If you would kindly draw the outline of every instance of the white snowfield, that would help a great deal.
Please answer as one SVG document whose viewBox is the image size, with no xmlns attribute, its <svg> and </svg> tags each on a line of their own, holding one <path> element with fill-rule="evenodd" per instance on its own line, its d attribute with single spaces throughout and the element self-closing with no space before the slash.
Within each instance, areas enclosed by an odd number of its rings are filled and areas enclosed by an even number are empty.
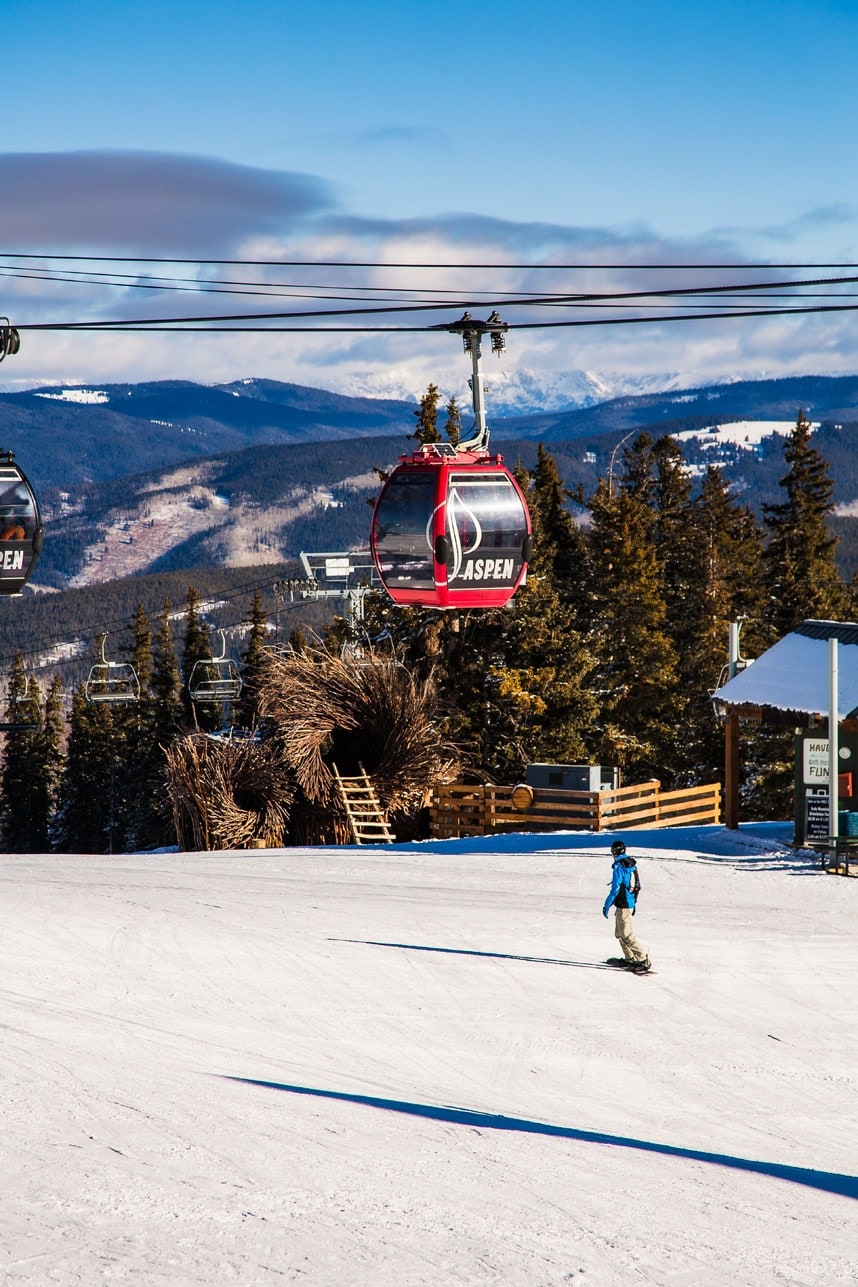
<svg viewBox="0 0 858 1287">
<path fill-rule="evenodd" d="M 617 947 L 601 911 L 610 872 L 609 835 L 519 836 L 381 850 L 331 849 L 107 856 L 4 856 L 0 934 L 0 1282 L 9 1283 L 431 1285 L 487 1284 L 692 1287 L 855 1283 L 858 1272 L 858 1062 L 855 929 L 858 881 L 827 876 L 779 845 L 773 825 L 731 836 L 718 828 L 626 835 L 639 860 L 644 890 L 635 926 L 657 973 L 639 978 L 601 964 Z"/>
</svg>

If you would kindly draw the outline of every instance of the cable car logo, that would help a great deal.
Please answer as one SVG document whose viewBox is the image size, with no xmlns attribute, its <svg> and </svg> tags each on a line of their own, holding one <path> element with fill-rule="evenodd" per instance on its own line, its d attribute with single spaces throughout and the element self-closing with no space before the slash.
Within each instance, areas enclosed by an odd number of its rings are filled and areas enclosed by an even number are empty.
<svg viewBox="0 0 858 1287">
<path fill-rule="evenodd" d="M 515 574 L 515 559 L 508 557 L 480 558 L 468 557 L 479 552 L 484 536 L 484 529 L 477 514 L 463 499 L 455 485 L 450 491 L 446 507 L 450 549 L 452 556 L 452 566 L 448 571 L 448 583 L 456 579 L 463 581 L 513 581 Z M 471 539 L 466 545 L 462 538 L 462 532 L 470 529 L 474 532 Z"/>
<path fill-rule="evenodd" d="M 457 578 L 461 572 L 465 556 L 472 554 L 479 548 L 483 534 L 482 526 L 476 514 L 463 500 L 457 488 L 453 486 L 450 491 L 447 506 L 448 521 L 447 525 L 453 559 L 453 565 L 448 577 L 448 581 Z M 466 547 L 462 543 L 462 530 L 468 522 L 473 525 L 474 535 L 473 542 Z M 466 571 L 466 579 L 473 579 L 473 561 L 469 561 L 470 577 Z"/>
</svg>

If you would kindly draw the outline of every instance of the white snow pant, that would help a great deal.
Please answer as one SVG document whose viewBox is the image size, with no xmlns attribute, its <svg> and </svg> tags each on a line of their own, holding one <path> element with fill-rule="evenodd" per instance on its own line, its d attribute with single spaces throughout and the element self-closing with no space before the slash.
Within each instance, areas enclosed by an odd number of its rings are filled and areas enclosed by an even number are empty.
<svg viewBox="0 0 858 1287">
<path fill-rule="evenodd" d="M 632 926 L 632 914 L 631 909 L 615 907 L 615 935 L 619 942 L 625 958 L 631 961 L 642 962 L 647 959 L 647 953 L 635 938 Z"/>
</svg>

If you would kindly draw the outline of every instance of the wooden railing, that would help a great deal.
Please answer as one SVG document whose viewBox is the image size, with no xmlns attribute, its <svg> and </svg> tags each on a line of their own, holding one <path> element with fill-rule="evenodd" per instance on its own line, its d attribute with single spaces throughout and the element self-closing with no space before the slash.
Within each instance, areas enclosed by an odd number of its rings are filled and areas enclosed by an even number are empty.
<svg viewBox="0 0 858 1287">
<path fill-rule="evenodd" d="M 589 830 L 595 831 L 691 825 L 718 824 L 721 819 L 721 789 L 718 783 L 662 792 L 659 781 L 653 780 L 642 784 L 597 792 L 562 791 L 534 788 L 530 805 L 526 809 L 516 808 L 512 802 L 514 788 L 489 784 L 484 786 L 440 785 L 433 790 L 430 814 L 432 836 L 439 838 L 451 838 L 514 831 Z"/>
</svg>

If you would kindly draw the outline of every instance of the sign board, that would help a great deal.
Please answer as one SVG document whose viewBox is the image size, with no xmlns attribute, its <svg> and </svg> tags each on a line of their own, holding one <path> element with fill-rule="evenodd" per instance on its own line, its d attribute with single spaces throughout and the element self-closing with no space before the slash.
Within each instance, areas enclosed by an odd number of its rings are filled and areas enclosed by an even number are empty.
<svg viewBox="0 0 858 1287">
<path fill-rule="evenodd" d="M 829 795 L 827 789 L 810 787 L 805 791 L 805 824 L 804 837 L 805 841 L 814 841 L 827 840 L 831 834 L 829 808 Z"/>
<path fill-rule="evenodd" d="M 826 784 L 829 780 L 829 742 L 827 738 L 821 739 L 805 739 L 803 743 L 803 781 L 809 785 Z"/>
<path fill-rule="evenodd" d="M 805 738 L 802 743 L 803 765 L 803 781 L 808 786 L 823 785 L 829 783 L 829 742 L 827 738 Z M 852 750 L 847 746 L 840 745 L 839 753 L 841 761 L 851 760 Z M 843 770 L 848 767 L 844 762 L 840 766 Z M 847 794 L 841 790 L 840 794 Z"/>
</svg>

